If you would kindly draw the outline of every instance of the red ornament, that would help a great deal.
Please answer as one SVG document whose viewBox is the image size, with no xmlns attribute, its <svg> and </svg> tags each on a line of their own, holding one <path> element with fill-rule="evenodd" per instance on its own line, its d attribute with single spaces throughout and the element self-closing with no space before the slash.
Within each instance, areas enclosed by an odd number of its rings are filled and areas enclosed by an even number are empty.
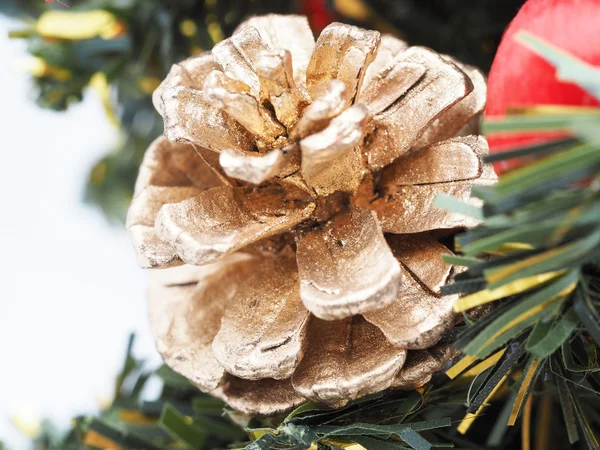
<svg viewBox="0 0 600 450">
<path fill-rule="evenodd" d="M 559 47 L 569 53 L 595 66 L 600 66 L 600 0 L 528 0 L 507 29 L 500 45 L 489 75 L 486 117 L 503 116 L 510 107 L 528 107 L 540 105 L 599 106 L 598 101 L 575 84 L 557 81 L 555 68 L 541 57 L 514 40 L 514 34 L 520 31 L 528 31 Z M 530 134 L 491 136 L 488 139 L 492 153 L 550 140 L 564 135 L 544 133 Z M 509 160 L 498 163 L 495 167 L 499 173 L 522 165 L 523 160 Z"/>
<path fill-rule="evenodd" d="M 312 29 L 317 35 L 328 25 L 333 22 L 335 18 L 326 5 L 326 0 L 303 0 L 302 13 L 307 16 Z"/>
</svg>

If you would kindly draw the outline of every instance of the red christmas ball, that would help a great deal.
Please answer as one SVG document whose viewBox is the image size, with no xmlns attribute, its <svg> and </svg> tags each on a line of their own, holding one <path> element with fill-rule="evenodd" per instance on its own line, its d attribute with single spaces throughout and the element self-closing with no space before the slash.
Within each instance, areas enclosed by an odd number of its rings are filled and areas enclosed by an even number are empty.
<svg viewBox="0 0 600 450">
<path fill-rule="evenodd" d="M 556 80 L 556 69 L 542 58 L 516 41 L 513 36 L 520 31 L 529 31 L 571 54 L 593 65 L 600 66 L 600 0 L 528 0 L 508 27 L 503 37 L 489 75 L 486 117 L 491 118 L 506 115 L 507 108 L 543 105 L 598 106 L 598 101 L 588 93 L 573 83 L 567 83 Z M 495 136 L 488 136 L 491 153 L 499 152 L 554 139 L 562 135 L 545 133 Z M 502 172 L 523 164 L 523 160 L 508 160 L 496 164 L 496 171 Z"/>
<path fill-rule="evenodd" d="M 314 32 L 319 33 L 335 19 L 332 13 L 326 5 L 326 0 L 304 0 L 302 8 L 302 13 L 306 15 Z"/>
</svg>

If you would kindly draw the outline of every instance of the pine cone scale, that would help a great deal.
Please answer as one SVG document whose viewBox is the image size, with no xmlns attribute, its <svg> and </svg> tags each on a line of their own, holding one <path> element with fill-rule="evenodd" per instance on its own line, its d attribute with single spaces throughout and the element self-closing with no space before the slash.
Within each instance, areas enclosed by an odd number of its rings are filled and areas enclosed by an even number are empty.
<svg viewBox="0 0 600 450">
<path fill-rule="evenodd" d="M 210 52 L 205 52 L 197 56 L 189 58 L 177 64 L 173 65 L 168 75 L 154 92 L 152 98 L 154 106 L 159 113 L 164 117 L 164 112 L 162 106 L 162 96 L 164 92 L 171 88 L 178 87 L 187 87 L 199 90 L 203 88 L 204 82 L 209 73 L 218 68 Z"/>
<path fill-rule="evenodd" d="M 212 343 L 220 328 L 221 319 L 225 311 L 226 305 L 235 292 L 235 285 L 230 280 L 243 275 L 252 269 L 247 256 L 235 255 L 219 263 L 199 267 L 197 266 L 185 265 L 154 273 L 150 280 L 149 301 L 150 323 L 158 350 L 166 362 L 175 370 L 189 379 L 201 389 L 210 392 L 220 385 L 226 373 L 215 357 L 212 348 Z"/>
<path fill-rule="evenodd" d="M 304 85 L 306 82 L 306 72 L 315 44 L 313 34 L 306 17 L 289 15 L 288 16 L 274 15 L 269 15 L 265 16 L 253 17 L 242 24 L 235 30 L 234 35 L 246 27 L 253 27 L 257 29 L 264 42 L 272 49 L 284 49 L 290 52 L 293 56 L 293 77 L 296 83 Z"/>
<path fill-rule="evenodd" d="M 420 287 L 418 283 L 405 268 L 401 266 L 401 270 L 404 281 L 402 288 L 394 302 L 381 309 L 363 314 L 366 320 L 377 326 L 384 334 L 389 342 L 398 347 L 411 350 L 417 350 L 426 348 L 435 344 L 452 324 L 454 320 L 454 313 L 452 307 L 458 297 L 450 295 L 439 297 Z"/>
<path fill-rule="evenodd" d="M 452 252 L 444 245 L 431 236 L 426 234 L 415 234 L 409 236 L 389 235 L 386 239 L 388 244 L 391 249 L 394 256 L 412 275 L 416 279 L 432 293 L 439 296 L 441 292 L 441 287 L 449 281 L 452 269 L 452 266 L 444 262 L 443 255 L 452 255 Z"/>
<path fill-rule="evenodd" d="M 359 316 L 355 316 L 333 322 L 312 318 L 309 325 L 307 350 L 299 366 L 292 377 L 292 383 L 295 389 L 306 397 L 337 407 L 341 406 L 348 401 L 388 388 L 406 359 L 406 351 L 399 349 L 386 340 L 380 330 Z"/>
<path fill-rule="evenodd" d="M 260 205 L 260 197 L 258 206 L 238 195 L 241 188 L 235 189 L 227 186 L 213 188 L 180 203 L 173 203 L 163 206 L 156 219 L 155 227 L 160 238 L 169 243 L 186 263 L 199 265 L 209 263 L 258 241 L 288 230 L 309 218 L 314 208 L 314 204 L 310 203 L 304 207 L 291 209 L 284 207 L 284 199 L 274 208 L 272 204 Z"/>
<path fill-rule="evenodd" d="M 420 151 L 406 155 L 384 169 L 381 174 L 381 179 L 379 183 L 379 190 L 385 194 L 394 195 L 394 190 L 401 186 L 448 183 L 478 179 L 482 170 L 481 165 L 482 145 L 470 136 L 465 138 L 456 138 L 435 144 Z"/>
<path fill-rule="evenodd" d="M 396 299 L 401 284 L 400 267 L 387 244 L 376 219 L 371 211 L 358 208 L 347 214 L 338 215 L 322 229 L 312 230 L 297 239 L 297 254 L 300 276 L 300 291 L 303 302 L 312 313 L 318 317 L 329 320 L 341 319 L 385 307 Z M 314 263 L 315 259 L 319 261 L 318 265 Z"/>
<path fill-rule="evenodd" d="M 346 107 L 353 103 L 360 90 L 367 67 L 374 59 L 380 43 L 380 33 L 376 31 L 365 30 L 349 25 L 338 23 L 333 23 L 323 30 L 316 43 L 308 66 L 306 79 L 309 92 L 312 95 L 331 81 L 335 79 L 343 82 L 346 89 Z"/>
<path fill-rule="evenodd" d="M 436 143 L 444 141 L 458 135 L 465 135 L 472 134 L 472 131 L 467 128 L 463 134 L 463 127 L 467 127 L 470 122 L 475 133 L 486 105 L 487 91 L 486 81 L 484 75 L 477 69 L 471 66 L 463 64 L 451 57 L 445 56 L 447 60 L 455 64 L 461 70 L 467 74 L 473 84 L 473 90 L 466 96 L 440 114 L 436 120 L 430 124 L 414 146 L 415 150 L 427 147 Z"/>
<path fill-rule="evenodd" d="M 211 107 L 204 99 L 202 92 L 188 87 L 180 86 L 166 90 L 161 97 L 161 108 L 164 112 L 165 135 L 170 141 L 177 142 L 191 143 L 215 151 L 225 148 L 230 148 L 248 152 L 253 151 L 254 145 L 252 136 L 246 129 L 223 111 Z"/>
<path fill-rule="evenodd" d="M 310 187 L 319 195 L 325 196 L 338 192 L 355 192 L 358 188 L 364 175 L 364 170 L 361 153 L 358 147 L 364 136 L 368 114 L 368 109 L 363 105 L 354 105 L 347 109 L 338 116 L 332 119 L 326 128 L 303 139 L 300 143 L 302 154 L 302 176 Z"/>
<path fill-rule="evenodd" d="M 434 350 L 420 350 L 409 352 L 406 362 L 394 381 L 392 386 L 399 389 L 408 390 L 415 389 L 425 384 L 431 380 L 432 374 L 441 370 L 447 360 L 457 355 L 457 352 L 447 344 L 439 344 Z"/>
<path fill-rule="evenodd" d="M 210 393 L 216 397 L 220 398 L 229 404 L 233 408 L 251 415 L 269 416 L 290 410 L 306 402 L 306 398 L 304 397 L 293 387 L 290 379 L 281 380 L 265 379 L 253 381 L 246 380 L 227 374 L 219 387 Z"/>
<path fill-rule="evenodd" d="M 257 97 L 259 96 L 261 88 L 259 78 L 255 71 L 254 66 L 260 54 L 271 50 L 264 40 L 262 39 L 258 30 L 252 26 L 247 26 L 236 33 L 230 38 L 222 41 L 215 46 L 212 51 L 213 58 L 224 74 L 228 77 L 243 83 L 248 86 L 251 93 Z"/>
<path fill-rule="evenodd" d="M 384 71 L 361 91 L 358 100 L 363 103 L 368 107 L 372 114 L 379 114 L 383 112 L 401 97 L 406 94 L 408 90 L 420 81 L 425 75 L 427 70 L 426 66 L 416 63 L 402 61 L 384 68 Z"/>
<path fill-rule="evenodd" d="M 310 314 L 303 306 L 300 298 L 296 258 L 292 251 L 288 248 L 275 258 L 255 259 L 247 276 L 237 282 L 235 294 L 229 303 L 221 322 L 220 329 L 213 341 L 213 352 L 220 364 L 231 374 L 244 379 L 254 380 L 266 378 L 281 379 L 290 378 L 304 353 L 306 328 Z"/>
<path fill-rule="evenodd" d="M 373 126 L 377 131 L 364 150 L 368 156 L 370 169 L 379 170 L 410 150 L 431 123 L 446 110 L 468 95 L 474 87 L 470 78 L 455 65 L 445 60 L 439 55 L 428 49 L 420 47 L 412 47 L 399 55 L 396 60 L 423 65 L 427 68 L 425 74 L 415 86 L 388 108 L 373 118 Z"/>
<path fill-rule="evenodd" d="M 382 78 L 389 69 L 397 56 L 402 52 L 408 48 L 407 43 L 389 34 L 385 34 L 381 36 L 379 49 L 372 63 L 367 67 L 363 81 L 364 90 L 369 90 L 371 84 L 375 82 L 376 79 Z"/>
</svg>

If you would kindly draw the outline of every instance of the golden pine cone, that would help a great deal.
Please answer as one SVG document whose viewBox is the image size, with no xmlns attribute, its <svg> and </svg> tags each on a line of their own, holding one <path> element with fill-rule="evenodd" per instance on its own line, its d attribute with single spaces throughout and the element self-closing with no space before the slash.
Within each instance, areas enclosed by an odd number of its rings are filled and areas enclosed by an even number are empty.
<svg viewBox="0 0 600 450">
<path fill-rule="evenodd" d="M 485 105 L 485 80 L 479 72 L 423 47 L 410 47 L 393 37 L 339 23 L 330 24 L 315 42 L 305 17 L 272 15 L 250 19 L 211 51 L 176 64 L 154 95 L 155 104 L 165 121 L 165 138 L 160 138 L 149 148 L 139 174 L 127 226 L 142 267 L 158 269 L 151 273 L 150 304 L 151 323 L 159 351 L 169 365 L 203 390 L 224 399 L 233 407 L 251 414 L 271 414 L 286 410 L 308 399 L 334 405 L 391 387 L 412 388 L 425 384 L 452 354 L 450 347 L 436 344 L 453 322 L 453 296 L 440 296 L 440 288 L 453 273 L 440 255 L 451 252 L 437 240 L 452 230 L 473 224 L 465 217 L 436 209 L 432 204 L 438 192 L 468 199 L 471 185 L 495 182 L 493 169 L 481 161 L 488 148 L 484 138 L 471 134 Z"/>
</svg>

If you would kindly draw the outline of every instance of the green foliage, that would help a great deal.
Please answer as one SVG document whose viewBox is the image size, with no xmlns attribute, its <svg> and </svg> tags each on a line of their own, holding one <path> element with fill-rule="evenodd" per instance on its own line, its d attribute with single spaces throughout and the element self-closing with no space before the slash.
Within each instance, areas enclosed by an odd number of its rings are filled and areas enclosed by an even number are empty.
<svg viewBox="0 0 600 450">
<path fill-rule="evenodd" d="M 436 429 L 445 428 L 451 426 L 451 419 L 447 417 L 424 420 L 426 416 L 422 409 L 423 397 L 417 390 L 409 393 L 391 393 L 374 395 L 352 403 L 346 407 L 335 410 L 321 409 L 310 403 L 303 405 L 286 417 L 276 429 L 268 428 L 249 429 L 251 434 L 261 436 L 245 448 L 249 450 L 285 449 L 308 449 L 314 443 L 318 443 L 321 447 L 334 449 L 353 443 L 358 443 L 368 448 L 429 449 L 433 446 L 428 439 L 434 436 Z"/>
</svg>

